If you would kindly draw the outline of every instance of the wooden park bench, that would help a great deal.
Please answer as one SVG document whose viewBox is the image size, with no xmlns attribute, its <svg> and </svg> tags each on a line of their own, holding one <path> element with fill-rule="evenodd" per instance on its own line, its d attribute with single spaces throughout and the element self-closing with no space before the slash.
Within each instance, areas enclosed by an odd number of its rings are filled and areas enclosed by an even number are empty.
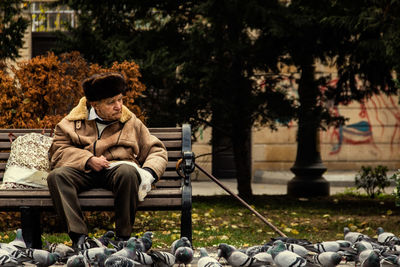
<svg viewBox="0 0 400 267">
<path fill-rule="evenodd" d="M 194 167 L 193 153 L 191 151 L 191 132 L 190 125 L 186 124 L 181 127 L 169 128 L 150 128 L 150 132 L 161 140 L 166 146 L 168 153 L 168 163 L 166 171 L 159 181 L 155 184 L 155 188 L 150 191 L 144 201 L 139 204 L 138 210 L 181 210 L 181 236 L 187 236 L 191 241 L 192 235 L 192 223 L 191 219 L 192 199 L 192 192 L 190 174 Z M 47 189 L 4 189 L 0 191 L 0 211 L 19 211 L 21 216 L 21 226 L 24 239 L 29 247 L 38 248 L 42 248 L 41 235 L 42 231 L 41 226 L 41 212 L 54 210 L 52 200 Z M 112 192 L 102 189 L 93 189 L 79 195 L 81 205 L 83 210 L 92 211 L 113 211 L 114 202 Z M 0 129 L 0 164 L 0 180 L 2 180 L 4 173 L 7 160 L 9 156 L 10 146 L 9 133 L 13 133 L 16 137 L 31 132 L 42 132 L 42 129 Z M 181 175 L 178 175 L 176 168 L 178 161 L 183 163 L 180 165 Z M 50 135 L 50 130 L 44 134 Z"/>
</svg>

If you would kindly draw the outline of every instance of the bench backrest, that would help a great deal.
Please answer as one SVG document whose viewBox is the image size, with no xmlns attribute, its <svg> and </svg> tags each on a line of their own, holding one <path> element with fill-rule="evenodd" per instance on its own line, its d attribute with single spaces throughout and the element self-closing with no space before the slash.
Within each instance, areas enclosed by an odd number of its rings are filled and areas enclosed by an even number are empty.
<svg viewBox="0 0 400 267">
<path fill-rule="evenodd" d="M 170 128 L 149 128 L 150 132 L 161 140 L 165 145 L 167 149 L 168 153 L 168 163 L 167 168 L 162 178 L 157 184 L 157 188 L 179 188 L 181 185 L 181 179 L 178 175 L 176 171 L 176 166 L 177 162 L 182 156 L 182 127 L 172 127 Z M 10 150 L 11 144 L 9 138 L 9 132 L 17 136 L 23 135 L 27 133 L 35 132 L 42 133 L 44 129 L 0 129 L 0 181 L 2 181 L 7 161 L 10 154 Z M 49 135 L 51 131 L 46 129 L 44 134 Z"/>
</svg>

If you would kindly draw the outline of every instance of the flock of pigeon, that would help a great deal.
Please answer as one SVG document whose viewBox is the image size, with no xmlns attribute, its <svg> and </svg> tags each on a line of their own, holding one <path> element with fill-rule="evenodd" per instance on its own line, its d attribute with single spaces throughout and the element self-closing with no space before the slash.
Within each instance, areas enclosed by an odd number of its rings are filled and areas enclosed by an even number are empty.
<svg viewBox="0 0 400 267">
<path fill-rule="evenodd" d="M 358 232 L 353 232 L 345 226 L 344 231 L 344 240 L 328 241 L 312 243 L 307 240 L 284 237 L 272 238 L 270 242 L 263 245 L 253 246 L 246 249 L 238 249 L 231 245 L 223 243 L 218 245 L 217 257 L 210 256 L 205 248 L 200 248 L 197 264 L 198 267 L 219 267 L 227 264 L 234 267 L 276 266 L 281 267 L 333 267 L 344 263 L 353 264 L 361 267 L 400 266 L 400 238 L 380 227 L 377 230 L 377 238 L 373 238 Z M 39 249 L 27 248 L 22 236 L 22 230 L 18 228 L 16 238 L 9 243 L 0 243 L 0 266 L 21 266 L 29 263 L 44 267 L 54 265 L 63 264 L 68 267 L 106 266 L 140 266 L 169 267 L 175 264 L 187 266 L 194 260 L 194 250 L 188 238 L 182 237 L 172 243 L 170 252 L 152 250 L 152 244 L 153 233 L 149 232 L 144 233 L 142 237 L 132 237 L 126 241 L 114 241 L 114 232 L 110 231 L 99 238 L 87 238 L 84 243 L 75 250 L 64 244 L 60 243 L 46 244 L 45 249 Z"/>
</svg>

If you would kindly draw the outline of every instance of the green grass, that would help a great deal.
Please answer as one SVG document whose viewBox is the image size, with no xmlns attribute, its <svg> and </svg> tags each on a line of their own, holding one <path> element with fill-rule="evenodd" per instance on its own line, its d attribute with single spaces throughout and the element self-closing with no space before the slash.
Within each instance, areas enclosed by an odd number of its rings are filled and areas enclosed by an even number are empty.
<svg viewBox="0 0 400 267">
<path fill-rule="evenodd" d="M 271 195 L 257 196 L 250 203 L 254 208 L 288 236 L 296 238 L 304 238 L 314 242 L 328 240 L 343 239 L 343 227 L 348 226 L 351 230 L 361 232 L 370 236 L 375 236 L 377 227 L 381 226 L 388 231 L 400 236 L 400 207 L 395 207 L 394 197 L 387 195 L 374 199 L 358 194 L 351 194 L 347 193 L 323 198 L 299 199 L 280 195 L 276 196 Z M 193 228 L 193 247 L 211 247 L 216 246 L 220 243 L 227 243 L 240 247 L 244 247 L 267 242 L 272 238 L 279 236 L 274 231 L 231 196 L 216 196 L 212 197 L 194 197 L 192 214 Z M 140 235 L 147 231 L 154 231 L 154 247 L 162 249 L 169 248 L 171 243 L 180 236 L 180 212 L 162 211 L 138 211 L 133 234 Z M 61 224 L 53 213 L 43 215 L 44 234 L 42 239 L 52 242 L 63 242 L 70 244 L 69 237 L 63 231 Z M 85 213 L 90 227 L 90 235 L 98 237 L 106 231 L 114 227 L 112 213 L 98 212 Z M 8 225 L 6 231 L 0 233 L 0 242 L 7 242 L 13 239 L 15 235 L 13 230 L 19 226 L 17 220 L 9 214 L 0 217 L 0 223 L 4 226 Z"/>
</svg>

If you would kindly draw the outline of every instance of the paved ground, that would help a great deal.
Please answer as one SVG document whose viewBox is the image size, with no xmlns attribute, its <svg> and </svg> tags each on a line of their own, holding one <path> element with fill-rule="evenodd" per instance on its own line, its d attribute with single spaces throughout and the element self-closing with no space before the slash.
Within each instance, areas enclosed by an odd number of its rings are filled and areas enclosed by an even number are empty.
<svg viewBox="0 0 400 267">
<path fill-rule="evenodd" d="M 294 174 L 289 171 L 274 172 L 260 171 L 256 171 L 252 183 L 252 188 L 253 194 L 258 195 L 268 194 L 273 195 L 285 195 L 287 192 L 287 182 L 293 178 Z M 358 174 L 354 171 L 335 171 L 333 172 L 326 172 L 323 176 L 330 184 L 330 194 L 340 193 L 352 187 L 355 187 L 355 175 Z M 202 195 L 206 196 L 211 195 L 215 195 L 228 194 L 220 187 L 209 178 L 203 178 L 198 180 L 192 180 L 192 192 L 193 196 Z M 221 182 L 232 191 L 237 194 L 237 186 L 236 179 L 220 179 Z M 393 185 L 385 190 L 388 193 L 393 191 Z M 389 171 L 388 175 L 389 177 L 393 174 Z"/>
</svg>

